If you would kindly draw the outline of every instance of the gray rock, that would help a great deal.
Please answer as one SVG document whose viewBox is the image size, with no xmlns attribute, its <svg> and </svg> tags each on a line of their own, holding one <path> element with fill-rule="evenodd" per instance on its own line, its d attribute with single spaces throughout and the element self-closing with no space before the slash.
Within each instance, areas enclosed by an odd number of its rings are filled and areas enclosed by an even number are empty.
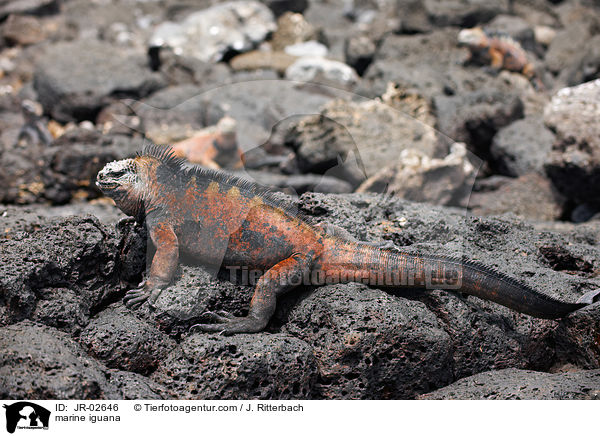
<svg viewBox="0 0 600 436">
<path fill-rule="evenodd" d="M 357 35 L 347 40 L 345 48 L 345 59 L 346 63 L 356 70 L 357 74 L 362 75 L 373 59 L 377 50 L 377 47 L 373 39 L 366 35 Z"/>
<path fill-rule="evenodd" d="M 317 29 L 307 21 L 302 14 L 287 12 L 277 19 L 277 29 L 273 34 L 270 42 L 273 50 L 278 51 L 282 51 L 288 46 L 303 42 L 318 39 Z"/>
<path fill-rule="evenodd" d="M 11 14 L 20 14 L 43 15 L 59 12 L 60 6 L 60 0 L 5 0 L 0 5 L 0 20 L 2 20 Z"/>
<path fill-rule="evenodd" d="M 286 144 L 296 150 L 299 169 L 303 172 L 323 173 L 341 178 L 357 185 L 378 172 L 384 166 L 397 160 L 402 150 L 416 148 L 428 156 L 435 156 L 443 146 L 438 141 L 435 130 L 420 120 L 428 120 L 427 105 L 423 105 L 423 111 L 414 118 L 412 113 L 406 114 L 379 101 L 350 102 L 341 100 L 336 100 L 324 106 L 319 115 L 306 117 L 291 126 L 286 135 Z"/>
<path fill-rule="evenodd" d="M 554 73 L 559 73 L 580 62 L 582 51 L 582 47 L 584 47 L 591 36 L 588 26 L 579 23 L 575 23 L 558 32 L 549 46 L 544 59 L 546 67 Z"/>
<path fill-rule="evenodd" d="M 238 335 L 231 337 L 216 335 L 195 334 L 184 338 L 179 347 L 170 354 L 152 376 L 153 380 L 177 392 L 179 399 L 305 399 L 314 397 L 313 389 L 317 376 L 317 362 L 308 345 L 300 340 L 285 334 L 272 335 L 263 333 Z"/>
<path fill-rule="evenodd" d="M 560 90 L 546 107 L 544 113 L 544 121 L 549 128 L 557 134 L 548 162 L 545 167 L 548 174 L 559 191 L 578 203 L 600 203 L 600 194 L 597 188 L 600 182 L 600 127 L 597 121 L 600 114 L 600 79 L 573 87 Z"/>
<path fill-rule="evenodd" d="M 570 220 L 574 223 L 580 223 L 585 222 L 591 219 L 596 219 L 600 216 L 597 215 L 600 207 L 596 204 L 582 203 L 584 204 L 577 205 L 571 212 L 570 216 Z"/>
<path fill-rule="evenodd" d="M 102 106 L 106 105 L 111 95 L 117 93 L 123 96 L 138 98 L 143 97 L 165 85 L 164 80 L 148 68 L 145 56 L 128 49 L 118 49 L 110 44 L 82 39 L 78 41 L 58 43 L 47 47 L 36 66 L 34 81 L 35 88 L 45 109 L 55 119 L 62 122 L 88 120 L 93 119 Z"/>
<path fill-rule="evenodd" d="M 161 90 L 140 101 L 124 101 L 131 109 L 133 114 L 140 119 L 138 130 L 154 142 L 160 144 L 173 143 L 180 140 L 189 138 L 195 131 L 205 127 L 203 120 L 205 108 L 201 99 L 202 88 L 192 84 L 171 86 Z M 118 123 L 123 117 L 116 117 Z M 128 122 L 126 117 L 123 122 Z"/>
<path fill-rule="evenodd" d="M 344 47 L 345 41 L 355 30 L 348 18 L 345 14 L 345 10 L 350 2 L 345 2 L 338 0 L 328 2 L 311 2 L 308 8 L 303 14 L 307 21 L 320 30 L 321 36 L 319 39 L 329 48 L 329 58 L 340 61 L 344 61 Z"/>
<path fill-rule="evenodd" d="M 0 159 L 4 151 L 13 147 L 17 142 L 20 131 L 25 122 L 24 116 L 18 108 L 19 104 L 15 102 L 13 110 L 7 111 L 0 111 Z M 0 166 L 0 176 L 3 169 Z"/>
<path fill-rule="evenodd" d="M 319 382 L 318 387 L 321 397 L 331 399 L 406 399 L 451 381 L 451 361 L 449 336 L 422 303 L 393 297 L 381 291 L 369 289 L 362 285 L 351 284 L 347 285 L 333 285 L 320 288 L 299 303 L 291 312 L 284 331 L 311 344 L 313 352 L 319 363 Z"/>
<path fill-rule="evenodd" d="M 234 71 L 253 70 L 266 69 L 273 70 L 281 74 L 285 73 L 285 70 L 297 60 L 297 57 L 281 51 L 269 51 L 256 50 L 245 53 L 235 56 L 230 62 L 231 67 Z"/>
<path fill-rule="evenodd" d="M 0 239 L 0 283 L 2 306 L 0 310 L 0 325 L 4 325 L 34 316 L 39 320 L 76 333 L 92 312 L 118 296 L 120 291 L 118 287 L 118 242 L 116 236 L 91 216 L 58 219 L 47 222 L 38 220 L 31 231 L 12 231 L 12 220 L 7 215 L 8 224 L 3 230 L 4 239 Z M 70 289 L 61 301 L 60 291 L 65 288 Z"/>
<path fill-rule="evenodd" d="M 566 2 L 556 5 L 553 10 L 554 13 L 558 19 L 558 25 L 562 27 L 568 27 L 572 25 L 590 26 L 590 29 L 597 29 L 597 24 L 599 24 L 599 20 L 597 14 L 597 7 L 593 6 L 593 2 Z"/>
<path fill-rule="evenodd" d="M 194 324 L 199 323 L 206 311 L 224 310 L 242 317 L 243 310 L 248 307 L 253 291 L 252 287 L 245 282 L 245 286 L 234 284 L 235 280 L 244 280 L 241 269 L 222 272 L 221 280 L 217 280 L 217 271 L 213 268 L 204 268 L 191 265 L 182 265 L 181 274 L 173 284 L 162 291 L 151 309 L 146 302 L 142 307 L 143 316 L 153 323 L 157 323 L 161 329 L 173 334 L 185 333 Z M 254 277 L 250 280 L 250 284 L 255 284 L 258 278 Z"/>
<path fill-rule="evenodd" d="M 21 231 L 34 231 L 42 222 L 55 218 L 65 218 L 75 216 L 95 215 L 102 224 L 114 226 L 119 220 L 126 217 L 115 205 L 103 199 L 99 201 L 82 203 L 75 203 L 59 206 L 48 207 L 48 205 L 42 204 L 34 204 L 25 206 L 5 205 L 0 208 L 0 214 L 4 226 L 12 227 L 10 233 Z"/>
<path fill-rule="evenodd" d="M 556 349 L 556 361 L 555 366 L 570 365 L 586 369 L 597 369 L 600 356 L 600 345 L 596 336 L 600 330 L 600 305 L 596 304 L 582 309 L 557 326 L 552 335 Z M 591 263 L 586 264 L 586 259 L 575 255 L 567 250 L 554 249 L 563 256 L 555 256 L 554 262 L 558 265 L 562 264 L 567 269 L 573 269 L 578 262 L 580 269 L 586 268 L 590 271 Z M 586 290 L 598 289 L 594 284 L 583 284 Z"/>
<path fill-rule="evenodd" d="M 247 51 L 257 46 L 268 34 L 276 29 L 274 17 L 270 9 L 261 3 L 254 1 L 231 1 L 212 6 L 208 8 L 188 15 L 181 23 L 165 22 L 159 25 L 155 30 L 149 41 L 149 47 L 171 47 L 177 54 L 195 57 L 206 62 L 219 62 L 229 51 L 242 52 Z"/>
<path fill-rule="evenodd" d="M 121 393 L 121 399 L 128 400 L 167 400 L 173 398 L 174 394 L 163 386 L 150 380 L 142 375 L 126 371 L 112 370 L 107 373 L 110 383 L 116 387 Z"/>
<path fill-rule="evenodd" d="M 92 199 L 98 197 L 99 193 L 94 184 L 97 173 L 106 163 L 116 160 L 132 157 L 142 148 L 142 139 L 123 135 L 101 135 L 87 132 L 83 135 L 78 130 L 67 133 L 53 142 L 52 146 L 46 149 L 43 154 L 45 164 L 42 169 L 41 180 L 43 184 L 43 198 L 55 204 L 64 204 L 75 197 Z"/>
<path fill-rule="evenodd" d="M 566 201 L 555 189 L 547 178 L 537 173 L 528 173 L 515 179 L 511 178 L 506 180 L 496 189 L 473 193 L 470 198 L 469 207 L 474 214 L 481 215 L 498 215 L 508 213 L 512 213 L 531 220 L 540 221 L 551 221 L 560 219 L 563 215 L 563 211 Z"/>
<path fill-rule="evenodd" d="M 121 393 L 107 381 L 105 368 L 85 354 L 81 347 L 65 333 L 27 321 L 0 329 L 0 346 L 3 351 L 0 355 L 0 398 L 61 399 L 118 399 Z"/>
<path fill-rule="evenodd" d="M 279 16 L 286 12 L 292 12 L 301 13 L 307 8 L 309 3 L 308 0 L 261 0 L 261 4 L 262 3 L 269 7 L 276 16 Z"/>
<path fill-rule="evenodd" d="M 584 47 L 580 62 L 570 67 L 567 81 L 568 85 L 571 86 L 590 81 L 600 78 L 600 35 L 596 35 L 587 41 Z"/>
<path fill-rule="evenodd" d="M 420 399 L 428 399 L 437 400 L 446 399 L 507 400 L 511 399 L 532 400 L 598 399 L 600 395 L 600 370 L 595 370 L 575 372 L 552 374 L 514 369 L 487 372 L 463 379 L 451 385 L 420 397 Z"/>
<path fill-rule="evenodd" d="M 301 42 L 286 46 L 285 49 L 285 53 L 293 56 L 300 57 L 321 57 L 323 58 L 327 56 L 328 50 L 326 46 L 320 42 L 311 40 L 312 41 Z"/>
<path fill-rule="evenodd" d="M 167 0 L 159 5 L 150 3 L 125 6 L 123 3 L 103 3 L 77 1 L 61 1 L 61 14 L 57 16 L 58 27 L 55 31 L 58 40 L 98 39 L 117 46 L 124 46 L 135 47 L 142 55 L 146 50 L 146 41 L 149 28 L 153 23 L 165 20 L 165 16 L 169 14 L 173 1 Z M 177 2 L 181 7 L 185 0 Z M 196 1 L 194 7 L 197 8 L 200 1 Z"/>
<path fill-rule="evenodd" d="M 352 192 L 352 185 L 346 181 L 333 177 L 316 174 L 301 174 L 288 176 L 274 173 L 255 171 L 248 171 L 247 174 L 251 180 L 275 190 L 280 190 L 289 194 L 301 194 L 308 191 L 326 193 L 345 193 Z"/>
<path fill-rule="evenodd" d="M 547 369 L 551 364 L 549 357 L 554 355 L 550 338 L 552 323 L 519 315 L 511 314 L 509 310 L 489 302 L 464 297 L 459 294 L 441 291 L 433 291 L 421 299 L 443 324 L 451 339 L 452 371 L 454 380 L 492 369 L 500 369 L 510 367 Z"/>
<path fill-rule="evenodd" d="M 452 147 L 450 153 L 442 159 L 433 159 L 419 151 L 414 149 L 401 150 L 397 163 L 386 167 L 365 181 L 357 188 L 356 192 L 367 192 L 386 193 L 413 201 L 424 202 L 441 205 L 461 205 L 466 206 L 475 179 L 476 167 L 469 161 L 465 144 L 455 143 Z"/>
<path fill-rule="evenodd" d="M 456 141 L 463 142 L 477 155 L 485 160 L 489 154 L 489 148 L 493 138 L 499 129 L 524 116 L 524 107 L 519 95 L 495 91 L 476 91 L 468 93 L 464 93 L 453 96 L 438 96 L 433 99 L 434 108 L 437 114 L 437 128 L 444 134 Z"/>
<path fill-rule="evenodd" d="M 427 33 L 433 30 L 433 26 L 429 19 L 429 16 L 423 1 L 419 0 L 399 0 L 397 3 L 398 10 L 402 12 L 402 16 L 399 31 L 399 33 L 413 34 L 418 33 Z"/>
<path fill-rule="evenodd" d="M 384 37 L 378 49 L 374 59 L 363 75 L 363 79 L 358 89 L 361 94 L 373 97 L 384 94 L 388 82 L 393 82 L 404 88 L 413 88 L 426 97 L 431 98 L 437 95 L 461 94 L 478 89 L 485 89 L 489 90 L 500 86 L 494 79 L 479 69 L 467 69 L 460 64 L 468 58 L 468 51 L 464 48 L 458 47 L 457 42 L 458 30 L 454 28 L 435 30 L 430 33 L 413 35 L 401 35 L 389 34 Z"/>
<path fill-rule="evenodd" d="M 56 140 L 48 147 L 37 144 L 31 144 L 25 147 L 14 147 L 9 151 L 0 155 L 0 200 L 4 203 L 14 203 L 19 204 L 42 203 L 63 204 L 75 198 L 82 199 L 92 199 L 98 197 L 99 193 L 94 184 L 97 172 L 108 162 L 132 156 L 141 149 L 142 139 L 118 134 L 108 134 L 103 136 L 100 132 L 82 128 L 73 128 Z"/>
<path fill-rule="evenodd" d="M 188 138 L 193 131 L 205 126 L 216 125 L 220 119 L 227 115 L 235 119 L 238 126 L 238 142 L 245 152 L 259 146 L 268 141 L 272 130 L 278 123 L 299 114 L 318 113 L 320 108 L 324 103 L 343 91 L 322 86 L 304 87 L 292 82 L 253 76 L 232 76 L 234 82 L 210 89 L 187 85 L 167 88 L 156 93 L 142 102 L 130 104 L 141 121 L 141 130 L 158 143 L 170 143 L 175 140 Z"/>
<path fill-rule="evenodd" d="M 0 154 L 0 201 L 3 203 L 14 203 L 25 204 L 39 201 L 43 197 L 44 187 L 41 176 L 45 162 L 38 159 L 31 159 L 32 156 L 42 156 L 43 150 L 40 144 L 32 144 L 27 147 L 15 147 L 8 151 Z M 14 139 L 16 139 L 19 129 L 15 129 Z"/>
<path fill-rule="evenodd" d="M 547 48 L 555 37 L 557 32 L 554 28 L 544 25 L 536 25 L 534 28 L 535 41 L 543 47 Z"/>
<path fill-rule="evenodd" d="M 424 0 L 423 4 L 427 13 L 432 23 L 438 26 L 449 26 L 472 27 L 476 24 L 486 22 L 498 15 L 508 13 L 510 9 L 510 1 L 504 0 L 490 3 L 482 0 L 469 0 L 457 2 L 456 0 Z"/>
<path fill-rule="evenodd" d="M 178 54 L 171 47 L 156 47 L 149 50 L 149 57 L 151 69 L 159 71 L 163 75 L 170 85 L 176 86 L 180 85 L 193 84 L 204 87 L 217 86 L 224 84 L 230 79 L 231 71 L 227 64 L 223 62 L 213 63 L 203 61 L 194 57 Z"/>
<path fill-rule="evenodd" d="M 285 76 L 287 79 L 301 82 L 315 82 L 333 86 L 337 85 L 345 88 L 350 89 L 358 82 L 358 76 L 356 72 L 353 68 L 341 62 L 313 56 L 314 57 L 302 57 L 296 61 L 286 69 Z"/>
<path fill-rule="evenodd" d="M 541 116 L 530 116 L 512 123 L 500 129 L 494 137 L 490 149 L 493 165 L 499 174 L 516 177 L 532 172 L 544 173 L 544 165 L 548 160 L 554 140 L 554 134 L 544 124 Z"/>
<path fill-rule="evenodd" d="M 78 334 L 86 325 L 89 321 L 90 313 L 90 304 L 73 290 L 63 287 L 51 287 L 37 290 L 38 300 L 33 311 L 30 316 L 31 320 L 74 334 Z"/>
<path fill-rule="evenodd" d="M 79 340 L 91 355 L 102 361 L 109 368 L 121 369 L 146 375 L 153 371 L 175 345 L 174 341 L 155 327 L 139 319 L 130 311 L 121 305 L 110 307 L 104 310 L 89 323 L 81 333 Z"/>
<path fill-rule="evenodd" d="M 361 32 L 366 32 L 378 42 L 385 33 L 396 32 L 400 29 L 403 17 L 405 12 L 401 9 L 402 5 L 393 0 L 385 0 L 379 1 L 367 0 L 343 1 L 344 16 L 350 19 L 354 22 L 354 26 L 346 28 L 349 32 L 347 37 L 351 37 Z"/>
<path fill-rule="evenodd" d="M 140 118 L 134 114 L 130 107 L 122 101 L 115 101 L 102 108 L 96 118 L 96 125 L 104 134 L 133 136 L 136 132 L 140 130 L 141 124 Z"/>
<path fill-rule="evenodd" d="M 268 140 L 274 127 L 279 123 L 293 117 L 306 114 L 317 114 L 323 104 L 338 95 L 348 95 L 342 90 L 319 85 L 304 85 L 289 81 L 275 80 L 257 80 L 251 77 L 247 79 L 239 76 L 239 82 L 206 91 L 199 97 L 205 110 L 203 120 L 206 125 L 215 125 L 224 115 L 229 115 L 238 122 L 238 142 L 244 151 L 260 146 Z"/>
<path fill-rule="evenodd" d="M 1 28 L 0 33 L 5 42 L 9 45 L 27 45 L 39 43 L 44 40 L 46 36 L 42 25 L 40 21 L 34 17 L 28 16 L 10 15 Z"/>
</svg>

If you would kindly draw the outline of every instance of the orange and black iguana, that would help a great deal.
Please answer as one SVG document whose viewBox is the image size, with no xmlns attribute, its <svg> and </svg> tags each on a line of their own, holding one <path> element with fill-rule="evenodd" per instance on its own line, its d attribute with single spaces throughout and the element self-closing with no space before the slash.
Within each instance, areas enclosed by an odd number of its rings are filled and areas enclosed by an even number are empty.
<svg viewBox="0 0 600 436">
<path fill-rule="evenodd" d="M 107 195 L 113 198 L 120 209 L 140 222 L 145 221 L 156 250 L 147 279 L 141 288 L 129 291 L 124 298 L 126 306 L 133 307 L 148 299 L 151 304 L 171 281 L 178 266 L 180 252 L 207 264 L 226 268 L 240 266 L 265 271 L 257 283 L 247 317 L 235 317 L 227 313 L 207 313 L 215 324 L 199 324 L 193 327 L 200 330 L 229 334 L 260 331 L 265 328 L 275 310 L 277 297 L 300 284 L 317 284 L 355 281 L 383 286 L 444 289 L 451 288 L 505 305 L 520 312 L 543 318 L 559 318 L 593 302 L 599 291 L 586 294 L 576 303 L 562 302 L 534 290 L 499 272 L 477 263 L 451 257 L 409 254 L 342 238 L 335 229 L 331 231 L 311 225 L 258 185 L 219 171 L 189 166 L 173 155 L 170 148 L 149 145 L 136 158 L 110 162 L 97 175 L 97 185 Z"/>
<path fill-rule="evenodd" d="M 459 45 L 467 47 L 470 52 L 470 58 L 467 62 L 483 65 L 487 65 L 493 71 L 498 72 L 503 69 L 509 71 L 520 73 L 527 77 L 536 88 L 543 90 L 544 86 L 537 74 L 534 65 L 529 59 L 526 52 L 519 43 L 505 33 L 488 30 L 484 30 L 480 26 L 468 29 L 464 29 L 459 32 L 458 39 Z"/>
</svg>

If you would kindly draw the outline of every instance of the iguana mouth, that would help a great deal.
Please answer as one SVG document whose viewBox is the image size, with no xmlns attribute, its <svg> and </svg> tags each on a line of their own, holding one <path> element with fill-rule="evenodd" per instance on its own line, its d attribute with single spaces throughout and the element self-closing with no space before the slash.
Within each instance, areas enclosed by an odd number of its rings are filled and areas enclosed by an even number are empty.
<svg viewBox="0 0 600 436">
<path fill-rule="evenodd" d="M 97 180 L 96 181 L 96 186 L 100 189 L 104 191 L 108 190 L 112 190 L 116 188 L 118 185 L 118 183 L 110 181 L 104 180 L 105 181 Z"/>
</svg>

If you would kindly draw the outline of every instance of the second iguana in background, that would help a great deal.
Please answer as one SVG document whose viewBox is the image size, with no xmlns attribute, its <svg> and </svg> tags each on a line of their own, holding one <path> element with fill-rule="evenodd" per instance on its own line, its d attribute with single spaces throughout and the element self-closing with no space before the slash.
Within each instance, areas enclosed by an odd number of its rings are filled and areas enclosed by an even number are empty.
<svg viewBox="0 0 600 436">
<path fill-rule="evenodd" d="M 163 289 L 169 285 L 178 267 L 180 252 L 206 264 L 226 268 L 241 266 L 265 272 L 257 282 L 247 317 L 235 317 L 227 313 L 208 313 L 214 324 L 197 324 L 196 329 L 227 334 L 259 331 L 265 328 L 275 311 L 277 297 L 301 284 L 317 284 L 355 281 L 379 286 L 439 289 L 453 289 L 498 303 L 523 313 L 542 318 L 560 318 L 595 301 L 599 290 L 586 294 L 576 303 L 563 302 L 539 292 L 493 269 L 475 262 L 451 257 L 410 254 L 342 238 L 337 231 L 311 225 L 270 193 L 257 185 L 223 172 L 190 166 L 173 155 L 171 148 L 149 145 L 136 158 L 110 162 L 97 175 L 97 185 L 104 193 L 112 198 L 123 212 L 146 224 L 150 237 L 156 248 L 147 280 L 141 288 L 129 291 L 124 298 L 126 305 L 134 307 L 147 300 L 152 304 Z"/>
<path fill-rule="evenodd" d="M 501 70 L 505 70 L 520 73 L 529 79 L 536 89 L 544 91 L 545 87 L 533 63 L 527 53 L 518 42 L 505 33 L 475 27 L 468 29 L 462 29 L 458 35 L 458 42 L 460 46 L 468 47 L 470 54 L 470 58 L 467 62 L 486 66 L 491 70 L 497 73 Z"/>
</svg>

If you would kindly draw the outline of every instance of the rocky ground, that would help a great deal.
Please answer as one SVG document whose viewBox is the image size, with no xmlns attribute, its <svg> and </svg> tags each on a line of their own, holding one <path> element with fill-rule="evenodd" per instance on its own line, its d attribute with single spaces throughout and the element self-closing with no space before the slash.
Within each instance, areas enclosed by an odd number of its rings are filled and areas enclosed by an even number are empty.
<svg viewBox="0 0 600 436">
<path fill-rule="evenodd" d="M 226 115 L 236 120 L 237 140 L 246 157 L 245 176 L 277 189 L 315 222 L 334 222 L 362 241 L 388 241 L 407 251 L 464 255 L 494 267 L 546 293 L 570 301 L 600 286 L 600 61 L 600 10 L 597 2 L 570 0 L 465 1 L 458 10 L 452 0 L 359 1 L 275 0 L 234 2 L 167 0 L 158 2 L 58 0 L 0 1 L 0 398 L 97 398 L 426 399 L 465 398 L 596 399 L 600 391 L 600 308 L 597 303 L 558 321 L 539 320 L 457 292 L 389 292 L 356 284 L 303 288 L 283 299 L 265 333 L 227 337 L 189 332 L 205 311 L 225 309 L 242 316 L 253 290 L 186 263 L 153 307 L 128 310 L 120 301 L 125 292 L 144 278 L 147 242 L 144 228 L 127 222 L 116 225 L 122 214 L 93 187 L 96 173 L 108 161 L 134 155 L 146 142 L 173 143 L 215 124 Z M 517 72 L 495 71 L 469 61 L 469 50 L 457 44 L 459 30 L 478 25 L 508 33 L 524 47 L 543 85 L 539 87 Z"/>
</svg>

